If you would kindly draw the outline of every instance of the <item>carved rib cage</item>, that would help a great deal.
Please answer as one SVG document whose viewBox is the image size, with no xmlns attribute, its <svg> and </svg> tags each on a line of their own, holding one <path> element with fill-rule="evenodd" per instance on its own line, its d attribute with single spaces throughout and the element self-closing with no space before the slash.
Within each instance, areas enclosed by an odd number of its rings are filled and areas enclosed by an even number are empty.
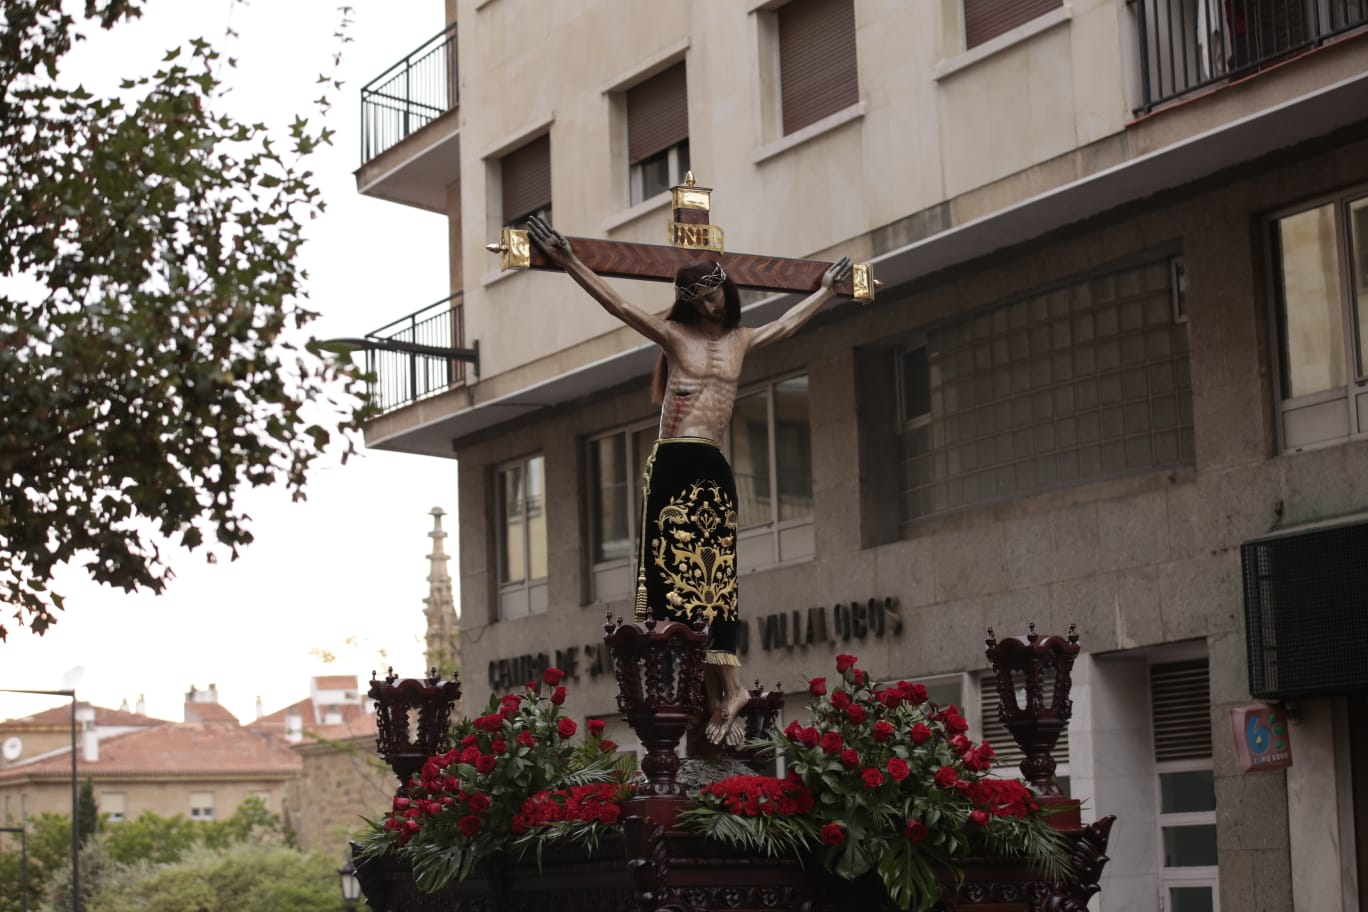
<svg viewBox="0 0 1368 912">
<path fill-rule="evenodd" d="M 384 680 L 376 680 L 373 671 L 368 696 L 374 700 L 377 713 L 377 750 L 394 771 L 402 789 L 428 758 L 440 752 L 445 747 L 453 704 L 462 696 L 459 680 L 442 681 L 434 669 L 427 678 L 400 678 L 390 669 Z"/>
<path fill-rule="evenodd" d="M 675 779 L 679 764 L 675 749 L 685 730 L 699 719 L 704 711 L 703 662 L 709 631 L 700 617 L 690 625 L 670 620 L 660 621 L 652 619 L 625 624 L 620 617 L 614 622 L 610 615 L 605 627 L 605 640 L 612 652 L 619 689 L 618 704 L 646 751 L 641 766 L 648 779 L 647 794 L 676 795 L 680 792 Z"/>
<path fill-rule="evenodd" d="M 992 629 L 988 629 L 986 654 L 993 668 L 999 699 L 999 717 L 1009 730 L 1025 756 L 1019 765 L 1024 776 L 1042 795 L 1057 796 L 1061 794 L 1054 780 L 1056 763 L 1051 754 L 1071 715 L 1071 669 L 1079 650 L 1077 628 L 1071 624 L 1067 637 L 1037 634 L 1033 622 L 1026 637 L 1011 637 L 998 641 Z M 1025 697 L 1025 706 L 1017 699 L 1018 683 Z"/>
</svg>

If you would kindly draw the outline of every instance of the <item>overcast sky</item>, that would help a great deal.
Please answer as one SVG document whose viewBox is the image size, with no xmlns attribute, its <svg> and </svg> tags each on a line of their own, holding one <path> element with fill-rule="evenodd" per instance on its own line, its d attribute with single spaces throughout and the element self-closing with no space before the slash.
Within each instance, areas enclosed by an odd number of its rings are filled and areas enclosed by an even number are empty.
<svg viewBox="0 0 1368 912">
<path fill-rule="evenodd" d="M 77 697 L 111 708 L 145 694 L 148 714 L 180 722 L 185 691 L 216 684 L 222 703 L 243 721 L 252 719 L 258 694 L 268 713 L 306 696 L 311 675 L 356 673 L 364 687 L 371 671 L 391 662 L 403 676 L 422 672 L 423 607 L 433 505 L 455 514 L 456 462 L 368 450 L 348 465 L 322 467 L 313 474 L 307 503 L 293 504 L 283 488 L 250 492 L 246 499 L 257 539 L 237 562 L 208 565 L 201 556 L 175 552 L 172 563 L 178 577 L 163 595 L 127 595 L 96 586 L 73 567 L 60 580 L 68 608 L 42 638 L 6 620 L 10 638 L 0 645 L 0 688 L 58 689 L 68 668 L 84 667 Z M 311 239 L 304 252 L 313 306 L 322 316 L 312 329 L 320 337 L 361 335 L 447 295 L 446 222 L 442 216 L 358 196 L 352 172 L 359 166 L 359 89 L 444 26 L 440 0 L 348 0 L 355 9 L 339 77 L 347 82 L 330 116 L 336 144 L 311 158 L 329 211 L 310 226 Z M 149 0 L 143 19 L 91 39 L 65 75 L 92 88 L 153 72 L 165 50 L 198 35 L 221 47 L 230 16 L 237 35 L 227 47 L 240 64 L 224 76 L 233 88 L 224 101 L 240 119 L 283 126 L 297 114 L 311 114 L 319 74 L 330 70 L 340 16 L 337 0 L 255 0 L 249 5 L 221 0 Z M 65 701 L 0 693 L 0 718 L 22 716 Z M 338 659 L 326 665 L 313 652 L 330 650 Z"/>
</svg>

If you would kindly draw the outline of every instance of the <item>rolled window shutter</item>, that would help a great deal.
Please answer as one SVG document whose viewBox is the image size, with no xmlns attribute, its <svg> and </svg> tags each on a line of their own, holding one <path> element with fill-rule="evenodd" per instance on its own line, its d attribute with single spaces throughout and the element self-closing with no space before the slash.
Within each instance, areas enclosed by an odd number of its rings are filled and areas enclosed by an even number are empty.
<svg viewBox="0 0 1368 912">
<path fill-rule="evenodd" d="M 688 137 L 687 91 L 685 65 L 681 62 L 628 90 L 626 94 L 628 126 L 629 160 L 633 164 L 672 146 Z"/>
<path fill-rule="evenodd" d="M 787 135 L 859 101 L 853 0 L 794 0 L 778 11 L 783 131 Z"/>
<path fill-rule="evenodd" d="M 503 157 L 501 171 L 503 218 L 505 223 L 551 204 L 551 179 L 549 137 L 547 133 Z"/>
<path fill-rule="evenodd" d="M 1155 665 L 1151 667 L 1151 698 L 1155 753 L 1155 761 L 1163 761 L 1211 758 L 1212 754 L 1208 660 L 1202 659 Z"/>
<path fill-rule="evenodd" d="M 1062 6 L 1062 0 L 963 0 L 966 49 L 975 47 L 1016 27 Z"/>
</svg>

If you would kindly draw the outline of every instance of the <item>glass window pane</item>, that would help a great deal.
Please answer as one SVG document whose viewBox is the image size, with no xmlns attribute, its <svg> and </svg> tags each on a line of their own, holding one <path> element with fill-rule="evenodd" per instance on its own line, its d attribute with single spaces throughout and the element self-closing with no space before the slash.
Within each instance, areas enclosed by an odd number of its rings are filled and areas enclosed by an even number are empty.
<svg viewBox="0 0 1368 912">
<path fill-rule="evenodd" d="M 505 583 L 525 580 L 525 542 L 523 508 L 524 503 L 522 467 L 515 467 L 500 472 L 499 495 L 499 515 L 502 521 L 500 548 L 500 581 Z"/>
<path fill-rule="evenodd" d="M 541 579 L 547 577 L 547 549 L 543 457 L 537 456 L 527 462 L 527 480 L 526 511 L 528 519 L 528 574 L 530 579 Z"/>
<path fill-rule="evenodd" d="M 1163 827 L 1164 867 L 1180 867 L 1213 866 L 1217 865 L 1217 842 L 1216 827 L 1214 823 L 1206 825 L 1171 827 Z"/>
<path fill-rule="evenodd" d="M 1163 773 L 1159 775 L 1161 793 L 1161 813 L 1184 813 L 1214 811 L 1216 807 L 1213 772 L 1208 770 L 1170 773 Z"/>
<path fill-rule="evenodd" d="M 1358 376 L 1368 376 L 1368 198 L 1351 202 L 1349 210 L 1349 221 L 1352 255 L 1354 302 L 1357 330 Z"/>
<path fill-rule="evenodd" d="M 1283 395 L 1288 398 L 1334 389 L 1346 383 L 1345 373 L 1340 275 L 1335 240 L 1334 205 L 1328 204 L 1316 209 L 1283 218 L 1275 226 L 1281 276 L 1283 368 Z"/>
<path fill-rule="evenodd" d="M 628 475 L 625 434 L 616 434 L 610 437 L 590 441 L 588 452 L 593 530 L 592 557 L 594 562 L 622 559 L 631 553 Z"/>
<path fill-rule="evenodd" d="M 783 381 L 775 386 L 775 439 L 779 505 L 779 519 L 786 520 L 812 516 L 813 511 L 811 441 L 808 402 L 808 378 L 804 376 Z"/>
<path fill-rule="evenodd" d="M 742 528 L 772 521 L 769 467 L 769 442 L 767 394 L 763 391 L 737 399 L 730 426 L 732 466 L 738 493 L 738 524 Z"/>
<path fill-rule="evenodd" d="M 927 350 L 924 345 L 904 353 L 902 360 L 902 375 L 904 420 L 908 421 L 929 414 L 931 410 L 930 399 L 930 380 Z"/>
<path fill-rule="evenodd" d="M 1215 907 L 1213 888 L 1208 886 L 1186 886 L 1182 887 L 1170 887 L 1169 892 L 1170 901 L 1167 905 L 1168 912 L 1214 912 Z"/>
</svg>

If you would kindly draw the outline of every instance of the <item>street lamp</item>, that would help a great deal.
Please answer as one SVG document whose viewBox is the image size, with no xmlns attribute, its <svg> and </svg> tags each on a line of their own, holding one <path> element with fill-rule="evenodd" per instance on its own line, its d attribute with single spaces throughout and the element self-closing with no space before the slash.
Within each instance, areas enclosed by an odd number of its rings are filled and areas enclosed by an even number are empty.
<svg viewBox="0 0 1368 912">
<path fill-rule="evenodd" d="M 356 874 L 353 862 L 349 859 L 344 866 L 338 870 L 341 890 L 344 902 L 350 907 L 354 907 L 360 898 L 361 892 L 361 886 Z"/>
<path fill-rule="evenodd" d="M 18 834 L 21 844 L 21 863 L 20 872 L 21 894 L 21 906 L 22 912 L 29 912 L 28 895 L 28 869 L 26 831 L 23 827 L 0 827 L 0 833 Z"/>
<path fill-rule="evenodd" d="M 63 683 L 70 685 L 65 689 L 54 690 L 14 689 L 0 688 L 0 692 L 65 697 L 71 699 L 71 850 L 72 912 L 80 912 L 79 871 L 79 810 L 77 756 L 77 706 L 75 685 L 83 673 L 83 668 L 78 666 L 69 670 L 64 676 Z"/>
</svg>

